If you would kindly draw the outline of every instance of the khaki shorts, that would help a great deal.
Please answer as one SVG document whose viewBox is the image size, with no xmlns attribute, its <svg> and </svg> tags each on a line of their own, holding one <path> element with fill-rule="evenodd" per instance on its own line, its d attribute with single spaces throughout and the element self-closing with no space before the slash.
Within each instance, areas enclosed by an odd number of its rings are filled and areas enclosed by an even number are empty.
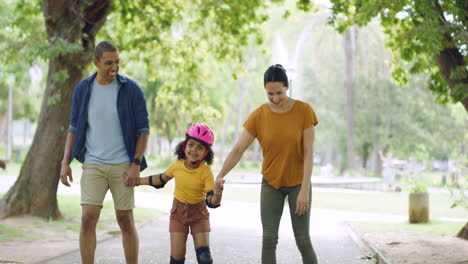
<svg viewBox="0 0 468 264">
<path fill-rule="evenodd" d="M 170 219 L 169 232 L 182 232 L 188 234 L 190 229 L 192 234 L 203 232 L 210 232 L 209 213 L 206 206 L 205 201 L 200 202 L 196 204 L 184 203 L 174 198 L 173 205 L 171 212 Z"/>
<path fill-rule="evenodd" d="M 124 176 L 126 171 L 130 165 L 128 164 L 83 164 L 83 172 L 80 183 L 81 187 L 81 205 L 98 205 L 102 207 L 104 198 L 109 188 L 112 194 L 115 210 L 130 210 L 134 208 L 134 187 L 127 186 L 124 182 Z"/>
</svg>

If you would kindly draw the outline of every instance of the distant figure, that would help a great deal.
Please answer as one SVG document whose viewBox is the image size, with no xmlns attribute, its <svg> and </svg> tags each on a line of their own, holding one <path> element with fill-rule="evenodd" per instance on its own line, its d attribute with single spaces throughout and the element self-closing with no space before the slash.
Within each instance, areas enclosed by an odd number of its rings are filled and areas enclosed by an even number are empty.
<svg viewBox="0 0 468 264">
<path fill-rule="evenodd" d="M 6 170 L 6 165 L 7 161 L 5 160 L 0 160 L 0 168 L 3 168 L 1 169 Z"/>
<path fill-rule="evenodd" d="M 381 161 L 382 159 L 383 171 L 383 176 L 384 182 L 388 184 L 389 189 L 393 189 L 395 182 L 396 169 L 395 158 L 394 158 L 392 153 L 390 152 L 385 156 L 381 150 L 379 150 L 379 154 Z"/>
</svg>

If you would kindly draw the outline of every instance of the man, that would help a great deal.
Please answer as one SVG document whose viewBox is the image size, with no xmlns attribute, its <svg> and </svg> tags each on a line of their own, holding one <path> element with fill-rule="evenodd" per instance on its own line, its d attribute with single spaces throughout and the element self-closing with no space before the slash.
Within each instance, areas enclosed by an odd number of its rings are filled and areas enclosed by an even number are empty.
<svg viewBox="0 0 468 264">
<path fill-rule="evenodd" d="M 96 246 L 96 226 L 106 192 L 110 189 L 113 197 L 117 220 L 121 230 L 125 255 L 126 263 L 138 263 L 138 235 L 135 227 L 133 215 L 134 201 L 134 191 L 140 172 L 147 167 L 145 159 L 143 155 L 146 147 L 149 131 L 149 124 L 145 98 L 142 90 L 135 81 L 118 73 L 119 67 L 119 54 L 117 49 L 111 42 L 103 41 L 96 46 L 93 61 L 97 68 L 97 72 L 78 83 L 74 90 L 72 102 L 71 117 L 60 173 L 61 181 L 65 186 L 71 186 L 68 180 L 73 181 L 72 172 L 69 164 L 75 158 L 83 164 L 83 173 L 81 179 L 81 195 L 82 215 L 80 235 L 80 250 L 83 264 L 94 263 L 94 257 Z M 128 177 L 128 186 L 124 184 L 124 177 Z"/>
</svg>

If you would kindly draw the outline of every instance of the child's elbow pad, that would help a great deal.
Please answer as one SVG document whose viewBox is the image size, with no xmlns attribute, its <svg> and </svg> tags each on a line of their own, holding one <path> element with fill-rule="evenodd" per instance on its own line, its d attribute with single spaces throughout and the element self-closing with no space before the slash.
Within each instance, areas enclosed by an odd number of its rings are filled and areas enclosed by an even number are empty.
<svg viewBox="0 0 468 264">
<path fill-rule="evenodd" d="M 152 181 L 152 177 L 154 176 L 150 176 L 149 179 L 149 184 L 152 186 L 157 189 L 163 188 L 167 182 L 163 180 L 162 175 L 162 173 L 160 173 L 159 176 L 161 184 L 157 185 L 154 185 Z"/>
</svg>

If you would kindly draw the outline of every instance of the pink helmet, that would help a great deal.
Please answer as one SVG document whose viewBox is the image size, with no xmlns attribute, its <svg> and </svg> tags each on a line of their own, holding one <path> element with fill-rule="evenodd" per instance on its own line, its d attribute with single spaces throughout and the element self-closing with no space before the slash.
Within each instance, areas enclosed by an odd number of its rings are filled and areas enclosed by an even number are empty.
<svg viewBox="0 0 468 264">
<path fill-rule="evenodd" d="M 210 148 L 211 147 L 214 141 L 214 134 L 210 128 L 206 125 L 201 123 L 194 123 L 187 129 L 186 134 L 187 138 L 192 138 L 200 141 L 207 144 Z"/>
</svg>

